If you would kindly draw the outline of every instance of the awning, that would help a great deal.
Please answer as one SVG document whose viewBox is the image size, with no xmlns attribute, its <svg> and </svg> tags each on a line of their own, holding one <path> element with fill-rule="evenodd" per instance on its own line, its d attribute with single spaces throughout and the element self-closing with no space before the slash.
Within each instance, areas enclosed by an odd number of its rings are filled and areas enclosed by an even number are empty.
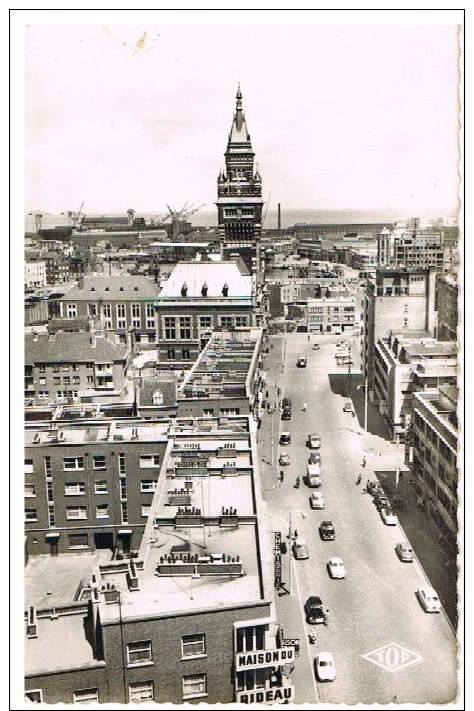
<svg viewBox="0 0 474 711">
<path fill-rule="evenodd" d="M 118 531 L 118 535 L 132 535 L 133 531 L 132 529 L 119 529 Z"/>
<path fill-rule="evenodd" d="M 45 536 L 46 539 L 56 539 L 60 537 L 60 533 L 58 532 L 50 532 L 52 533 L 47 533 Z"/>
</svg>

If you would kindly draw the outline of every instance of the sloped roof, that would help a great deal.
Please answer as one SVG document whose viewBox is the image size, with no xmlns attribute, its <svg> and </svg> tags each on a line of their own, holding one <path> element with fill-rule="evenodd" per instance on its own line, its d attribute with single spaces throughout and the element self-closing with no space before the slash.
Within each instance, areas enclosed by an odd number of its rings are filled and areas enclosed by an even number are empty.
<svg viewBox="0 0 474 711">
<path fill-rule="evenodd" d="M 108 300 L 154 298 L 159 294 L 160 288 L 153 282 L 144 276 L 120 275 L 116 276 L 100 275 L 98 276 L 85 276 L 83 279 L 83 285 L 81 289 L 80 285 L 81 281 L 70 289 L 60 300 L 75 301 L 87 300 L 88 301 L 100 298 Z"/>
<path fill-rule="evenodd" d="M 187 286 L 186 298 L 203 298 L 201 291 L 204 282 L 208 287 L 207 298 L 222 298 L 222 289 L 226 282 L 229 288 L 227 297 L 244 296 L 251 298 L 251 276 L 242 274 L 237 263 L 229 262 L 195 261 L 197 262 L 181 262 L 176 265 L 163 287 L 159 297 L 181 297 L 181 290 L 184 282 Z"/>
<path fill-rule="evenodd" d="M 127 349 L 124 345 L 115 344 L 106 337 L 96 337 L 94 349 L 91 343 L 90 333 L 58 332 L 53 339 L 47 334 L 36 334 L 36 340 L 33 334 L 27 334 L 25 338 L 25 364 L 64 362 L 107 362 L 125 360 Z"/>
<path fill-rule="evenodd" d="M 140 406 L 154 406 L 153 399 L 153 395 L 157 390 L 161 391 L 163 398 L 163 406 L 176 405 L 177 397 L 176 379 L 172 378 L 163 379 L 155 377 L 142 379 L 142 385 L 139 387 L 138 398 Z"/>
</svg>

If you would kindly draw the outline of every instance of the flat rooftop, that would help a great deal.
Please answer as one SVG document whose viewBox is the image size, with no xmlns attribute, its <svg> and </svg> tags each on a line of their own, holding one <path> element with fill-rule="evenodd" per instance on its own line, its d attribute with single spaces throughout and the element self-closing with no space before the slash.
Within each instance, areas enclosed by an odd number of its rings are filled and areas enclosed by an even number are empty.
<svg viewBox="0 0 474 711">
<path fill-rule="evenodd" d="M 41 424 L 28 424 L 25 433 L 25 445 L 28 446 L 63 443 L 84 444 L 124 441 L 162 441 L 167 439 L 168 424 L 161 422 L 148 422 L 137 420 L 119 421 L 99 422 L 89 421 L 88 423 L 74 424 L 64 422 L 60 424 L 56 422 L 49 425 Z"/>
</svg>

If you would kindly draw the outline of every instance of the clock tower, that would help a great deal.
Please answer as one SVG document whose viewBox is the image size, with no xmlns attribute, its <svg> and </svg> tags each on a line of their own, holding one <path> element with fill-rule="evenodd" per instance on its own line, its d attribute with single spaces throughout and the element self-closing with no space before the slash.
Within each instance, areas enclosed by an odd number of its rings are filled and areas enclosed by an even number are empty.
<svg viewBox="0 0 474 711">
<path fill-rule="evenodd" d="M 250 271 L 256 268 L 257 274 L 260 270 L 260 244 L 262 224 L 262 184 L 258 167 L 254 169 L 254 155 L 242 105 L 242 95 L 239 84 L 236 96 L 236 106 L 225 155 L 225 169 L 218 175 L 218 197 L 217 202 L 219 231 L 222 257 L 227 259 L 232 252 L 240 254 Z"/>
</svg>

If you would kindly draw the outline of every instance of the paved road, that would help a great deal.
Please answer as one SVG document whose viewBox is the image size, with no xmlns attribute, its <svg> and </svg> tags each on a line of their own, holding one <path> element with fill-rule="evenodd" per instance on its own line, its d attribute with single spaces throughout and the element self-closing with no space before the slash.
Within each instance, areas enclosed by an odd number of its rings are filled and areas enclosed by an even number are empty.
<svg viewBox="0 0 474 711">
<path fill-rule="evenodd" d="M 267 356 L 269 399 L 279 386 L 282 396 L 292 397 L 292 421 L 280 422 L 278 413 L 265 416 L 259 437 L 263 457 L 268 463 L 263 466 L 264 497 L 268 503 L 272 530 L 280 530 L 288 535 L 290 527 L 308 540 L 310 551 L 309 560 L 291 562 L 293 574 L 289 574 L 290 554 L 283 556 L 284 583 L 291 594 L 277 596 L 277 613 L 288 637 L 301 636 L 303 654 L 292 673 L 296 689 L 296 702 L 385 704 L 396 698 L 398 703 L 423 704 L 442 704 L 452 702 L 456 695 L 456 639 L 446 615 L 430 615 L 422 612 L 415 595 L 416 588 L 427 581 L 418 561 L 412 564 L 401 563 L 394 552 L 396 542 L 405 538 L 402 528 L 384 525 L 370 497 L 355 482 L 359 471 L 367 477 L 380 462 L 372 440 L 361 437 L 357 418 L 342 411 L 348 384 L 347 371 L 337 370 L 334 359 L 334 339 L 314 338 L 308 343 L 306 335 L 293 335 L 285 339 L 272 338 L 273 348 Z M 326 500 L 325 511 L 312 511 L 309 506 L 310 491 L 303 483 L 298 490 L 293 486 L 296 475 L 303 476 L 309 453 L 305 443 L 309 431 L 318 431 L 322 437 L 322 491 Z M 302 617 L 303 602 L 311 594 L 319 594 L 330 611 L 329 626 L 313 626 L 317 636 L 317 645 L 307 645 L 307 628 Z M 315 685 L 311 666 L 313 657 L 321 650 L 333 651 L 336 660 L 337 678 L 333 683 Z M 270 439 L 277 443 L 280 426 L 292 433 L 292 445 L 284 450 L 290 452 L 291 464 L 285 468 L 284 483 L 279 485 L 276 455 L 271 466 Z M 330 580 L 326 570 L 327 559 L 335 555 L 343 557 L 348 577 L 343 580 Z M 317 525 L 325 518 L 331 518 L 336 529 L 336 541 L 320 541 Z M 308 368 L 296 368 L 297 355 L 308 355 Z M 393 448 L 384 455 L 385 465 L 397 455 Z M 367 469 L 361 467 L 364 450 L 368 449 Z M 323 344 L 318 352 L 310 349 L 315 339 Z M 307 412 L 302 411 L 302 402 L 308 402 Z"/>
</svg>

